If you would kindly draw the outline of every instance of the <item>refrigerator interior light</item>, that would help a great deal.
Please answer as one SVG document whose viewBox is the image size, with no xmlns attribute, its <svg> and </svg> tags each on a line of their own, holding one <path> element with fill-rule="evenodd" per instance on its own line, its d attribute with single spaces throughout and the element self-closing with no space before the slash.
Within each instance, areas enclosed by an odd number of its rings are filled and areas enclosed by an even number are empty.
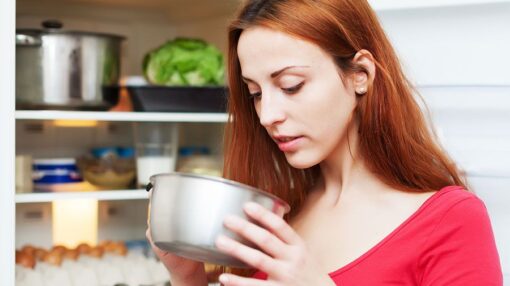
<svg viewBox="0 0 510 286">
<path fill-rule="evenodd" d="M 75 199 L 71 200 L 57 200 L 52 203 L 52 225 L 53 245 L 62 245 L 72 249 L 81 243 L 86 243 L 92 246 L 97 245 L 98 233 L 98 201 L 91 199 Z"/>
<path fill-rule="evenodd" d="M 95 120 L 54 120 L 54 126 L 59 127 L 96 127 L 98 124 L 99 123 Z"/>
</svg>

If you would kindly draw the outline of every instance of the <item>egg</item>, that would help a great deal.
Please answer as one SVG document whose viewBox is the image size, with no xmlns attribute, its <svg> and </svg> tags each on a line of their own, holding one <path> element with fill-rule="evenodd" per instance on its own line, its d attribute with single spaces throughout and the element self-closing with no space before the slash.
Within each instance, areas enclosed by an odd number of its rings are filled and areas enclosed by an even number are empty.
<svg viewBox="0 0 510 286">
<path fill-rule="evenodd" d="M 107 243 L 104 243 L 104 250 L 109 253 L 112 253 L 118 255 L 125 256 L 127 253 L 127 248 L 124 242 L 120 241 L 116 242 L 111 242 L 111 241 Z"/>
<path fill-rule="evenodd" d="M 35 258 L 40 261 L 42 261 L 44 256 L 48 253 L 48 251 L 42 248 L 37 248 L 34 253 Z"/>
<path fill-rule="evenodd" d="M 116 247 L 116 243 L 115 243 L 111 241 L 107 240 L 108 241 L 104 241 L 100 244 L 106 252 L 113 252 Z"/>
<path fill-rule="evenodd" d="M 115 245 L 114 250 L 113 248 L 113 253 L 118 255 L 125 256 L 127 253 L 127 249 L 126 245 L 122 242 L 117 242 Z"/>
<path fill-rule="evenodd" d="M 24 267 L 33 269 L 35 265 L 36 262 L 34 256 L 29 254 L 25 252 L 20 251 L 16 251 L 15 261 L 17 265 L 18 264 L 24 266 Z"/>
<path fill-rule="evenodd" d="M 91 250 L 91 246 L 86 243 L 82 243 L 80 244 L 76 247 L 76 248 L 80 254 L 86 254 L 90 252 Z"/>
<path fill-rule="evenodd" d="M 67 250 L 68 249 L 64 246 L 60 245 L 57 245 L 52 248 L 51 252 L 57 252 L 61 254 L 62 256 Z"/>
<path fill-rule="evenodd" d="M 103 247 L 99 246 L 93 248 L 86 254 L 93 257 L 100 258 L 103 256 L 104 252 L 104 251 Z"/>
<path fill-rule="evenodd" d="M 77 257 L 78 259 L 80 253 L 79 252 L 77 249 L 67 249 L 64 253 L 63 258 L 66 259 L 73 260 L 77 260 Z"/>
<path fill-rule="evenodd" d="M 42 260 L 47 263 L 56 266 L 60 266 L 62 262 L 62 256 L 59 252 L 55 251 L 51 252 L 49 252 L 44 256 Z"/>
<path fill-rule="evenodd" d="M 33 256 L 36 249 L 34 246 L 30 245 L 28 245 L 24 246 L 21 250 L 21 252 L 22 252 L 26 254 L 31 255 Z"/>
</svg>

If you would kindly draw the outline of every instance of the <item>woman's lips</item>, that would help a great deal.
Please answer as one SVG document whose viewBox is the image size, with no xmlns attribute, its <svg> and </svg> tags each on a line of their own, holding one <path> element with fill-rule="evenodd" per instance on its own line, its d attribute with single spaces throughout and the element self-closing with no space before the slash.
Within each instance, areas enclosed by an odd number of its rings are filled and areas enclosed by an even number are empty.
<svg viewBox="0 0 510 286">
<path fill-rule="evenodd" d="M 288 138 L 284 140 L 279 139 L 277 142 L 279 149 L 283 152 L 293 152 L 297 150 L 298 148 L 299 143 L 305 138 L 301 136 L 299 136 L 297 137 Z"/>
</svg>

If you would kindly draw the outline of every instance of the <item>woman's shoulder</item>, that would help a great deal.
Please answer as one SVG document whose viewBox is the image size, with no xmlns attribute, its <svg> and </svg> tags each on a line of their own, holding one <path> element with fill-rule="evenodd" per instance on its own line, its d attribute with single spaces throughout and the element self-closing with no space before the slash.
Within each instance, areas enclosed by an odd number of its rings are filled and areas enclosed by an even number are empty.
<svg viewBox="0 0 510 286">
<path fill-rule="evenodd" d="M 441 233 L 447 236 L 449 232 L 460 228 L 475 230 L 482 226 L 490 226 L 490 222 L 487 210 L 483 201 L 476 196 L 476 194 L 460 186 L 448 186 L 437 191 L 425 201 L 412 218 L 413 223 L 410 231 L 415 231 L 428 236 L 441 235 Z"/>
<path fill-rule="evenodd" d="M 461 187 L 449 187 L 440 191 L 436 194 L 436 201 L 430 212 L 435 214 L 434 223 L 428 230 L 424 240 L 421 244 L 420 260 L 419 265 L 422 270 L 423 277 L 422 281 L 424 285 L 438 284 L 445 285 L 501 285 L 501 267 L 488 212 L 482 200 L 478 198 L 476 194 Z"/>
<path fill-rule="evenodd" d="M 464 209 L 481 208 L 485 209 L 485 206 L 482 200 L 476 196 L 474 192 L 467 190 L 461 186 L 448 186 L 439 190 L 433 195 L 428 199 L 424 206 L 428 207 L 432 206 L 436 209 L 440 208 L 446 211 L 456 208 Z"/>
<path fill-rule="evenodd" d="M 490 228 L 490 219 L 484 202 L 474 193 L 460 186 L 448 186 L 440 190 L 431 197 L 423 206 L 436 225 L 435 232 L 442 230 L 447 231 L 461 227 L 475 231 L 486 226 Z"/>
</svg>

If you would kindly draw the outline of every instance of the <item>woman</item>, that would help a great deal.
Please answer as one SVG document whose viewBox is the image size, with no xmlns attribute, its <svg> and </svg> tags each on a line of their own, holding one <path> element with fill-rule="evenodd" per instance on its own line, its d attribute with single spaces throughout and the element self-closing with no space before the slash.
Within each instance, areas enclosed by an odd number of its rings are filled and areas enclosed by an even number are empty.
<svg viewBox="0 0 510 286">
<path fill-rule="evenodd" d="M 261 226 L 233 217 L 226 219 L 225 226 L 259 246 L 261 251 L 237 243 L 225 237 L 218 237 L 217 244 L 219 249 L 244 261 L 259 271 L 248 275 L 222 274 L 219 281 L 227 285 L 502 285 L 502 274 L 489 219 L 483 203 L 473 194 L 465 190 L 465 185 L 454 164 L 434 141 L 395 54 L 374 13 L 365 0 L 255 0 L 247 2 L 229 29 L 229 83 L 230 91 L 229 112 L 232 120 L 227 127 L 225 146 L 225 177 L 269 191 L 288 201 L 293 210 L 283 219 L 255 204 L 245 205 L 245 212 Z M 203 264 L 183 259 L 155 249 L 171 273 L 172 285 L 206 285 Z"/>
</svg>

